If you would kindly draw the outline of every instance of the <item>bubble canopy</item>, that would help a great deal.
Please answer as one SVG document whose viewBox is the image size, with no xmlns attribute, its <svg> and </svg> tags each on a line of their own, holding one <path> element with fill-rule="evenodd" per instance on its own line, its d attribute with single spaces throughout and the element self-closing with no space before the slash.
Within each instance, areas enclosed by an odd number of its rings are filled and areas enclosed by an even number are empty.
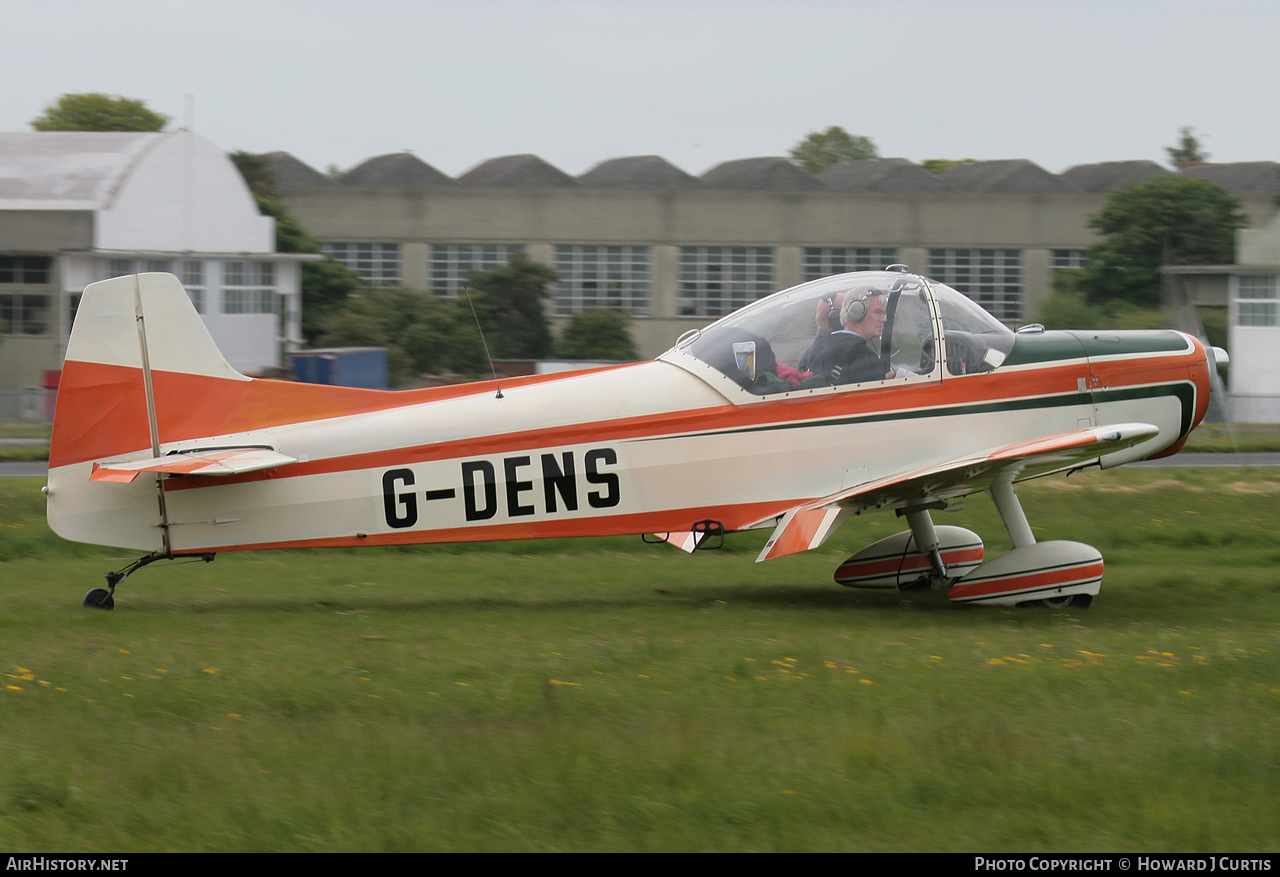
<svg viewBox="0 0 1280 877">
<path fill-rule="evenodd" d="M 992 371 L 1000 365 L 1014 346 L 1015 334 L 963 294 L 950 287 L 918 275 L 887 270 L 834 275 L 777 292 L 680 339 L 662 358 L 676 363 L 688 356 L 715 370 L 752 395 L 765 395 L 826 387 L 939 377 L 938 337 L 942 336 L 942 366 L 949 376 Z M 858 352 L 863 361 L 863 375 L 855 379 L 851 371 L 829 373 L 813 349 L 842 338 L 845 347 L 866 347 Z M 882 326 L 871 318 L 848 329 L 836 315 L 849 297 L 866 304 L 845 308 L 844 317 L 859 317 L 883 305 Z M 882 368 L 871 367 L 872 377 L 867 379 L 865 363 L 878 357 Z"/>
</svg>

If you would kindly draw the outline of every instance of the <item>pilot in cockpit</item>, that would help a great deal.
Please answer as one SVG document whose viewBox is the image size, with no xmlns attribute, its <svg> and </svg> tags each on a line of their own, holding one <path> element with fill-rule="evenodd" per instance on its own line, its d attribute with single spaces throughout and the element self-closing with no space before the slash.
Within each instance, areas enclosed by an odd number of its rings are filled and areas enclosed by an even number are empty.
<svg viewBox="0 0 1280 877">
<path fill-rule="evenodd" d="M 887 319 L 888 292 L 872 286 L 861 286 L 848 291 L 840 305 L 840 328 L 827 334 L 819 334 L 807 354 L 809 369 L 814 375 L 829 378 L 834 385 L 880 380 L 893 377 L 893 371 L 886 368 L 878 350 L 880 337 Z"/>
</svg>

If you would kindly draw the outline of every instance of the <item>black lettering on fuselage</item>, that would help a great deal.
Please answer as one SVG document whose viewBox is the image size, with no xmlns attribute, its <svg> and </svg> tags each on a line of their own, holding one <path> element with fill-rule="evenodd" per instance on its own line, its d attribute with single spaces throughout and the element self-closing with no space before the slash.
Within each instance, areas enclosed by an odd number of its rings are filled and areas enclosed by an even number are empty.
<svg viewBox="0 0 1280 877">
<path fill-rule="evenodd" d="M 621 500 L 620 482 L 617 474 L 598 471 L 601 464 L 610 466 L 617 465 L 617 454 L 612 448 L 589 450 L 585 457 L 586 480 L 590 483 L 604 486 L 605 490 L 588 492 L 588 503 L 594 508 L 607 508 L 617 506 Z"/>
<path fill-rule="evenodd" d="M 504 468 L 508 517 L 515 517 L 535 514 L 536 509 L 531 505 L 520 505 L 520 494 L 533 489 L 533 481 L 518 481 L 518 470 L 522 467 L 527 467 L 530 463 L 530 456 L 504 458 Z"/>
<path fill-rule="evenodd" d="M 462 471 L 465 517 L 467 521 L 486 520 L 494 517 L 498 510 L 495 471 L 494 467 L 490 462 L 482 460 L 462 462 Z M 483 491 L 483 506 L 477 501 L 476 482 L 477 472 L 482 479 Z"/>
<path fill-rule="evenodd" d="M 467 522 L 486 521 L 501 517 L 511 519 L 540 514 L 555 514 L 579 511 L 581 491 L 586 490 L 586 501 L 592 509 L 609 509 L 621 504 L 621 477 L 609 469 L 618 465 L 619 455 L 614 448 L 587 449 L 578 462 L 576 450 L 540 453 L 536 462 L 532 454 L 460 462 L 461 488 L 464 515 Z M 457 494 L 456 487 L 431 487 L 418 491 L 413 490 L 416 480 L 414 471 L 407 467 L 383 471 L 381 478 L 384 515 L 387 526 L 398 529 L 414 527 L 419 521 L 419 502 L 425 501 L 430 509 L 452 506 Z M 536 489 L 538 476 L 543 484 L 540 492 Z M 503 479 L 501 489 L 498 483 L 499 469 Z"/>
<path fill-rule="evenodd" d="M 561 452 L 561 463 L 557 464 L 555 454 L 545 453 L 541 455 L 541 463 L 546 511 L 551 513 L 558 512 L 556 494 L 558 493 L 567 511 L 576 511 L 578 507 L 577 491 L 573 455 L 571 451 Z"/>
<path fill-rule="evenodd" d="M 416 496 L 414 491 L 397 494 L 397 482 L 410 487 L 415 483 L 413 472 L 408 468 L 389 470 L 383 474 L 382 481 L 385 517 L 389 527 L 402 528 L 412 527 L 417 521 L 418 516 Z"/>
</svg>

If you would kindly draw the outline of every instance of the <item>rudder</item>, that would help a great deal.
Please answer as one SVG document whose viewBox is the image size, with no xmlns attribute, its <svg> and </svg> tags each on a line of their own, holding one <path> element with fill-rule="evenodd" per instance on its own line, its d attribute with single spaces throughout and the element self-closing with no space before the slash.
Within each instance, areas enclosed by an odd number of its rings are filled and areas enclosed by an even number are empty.
<svg viewBox="0 0 1280 877">
<path fill-rule="evenodd" d="M 82 296 L 68 344 L 56 404 L 49 459 L 48 520 L 55 533 L 74 540 L 156 551 L 164 549 L 156 482 L 148 478 L 129 486 L 91 484 L 88 478 L 95 460 L 128 459 L 155 455 L 161 440 L 153 378 L 162 373 L 170 383 L 175 378 L 240 384 L 251 380 L 233 369 L 222 356 L 178 279 L 171 274 L 151 273 L 110 279 L 89 285 Z"/>
</svg>

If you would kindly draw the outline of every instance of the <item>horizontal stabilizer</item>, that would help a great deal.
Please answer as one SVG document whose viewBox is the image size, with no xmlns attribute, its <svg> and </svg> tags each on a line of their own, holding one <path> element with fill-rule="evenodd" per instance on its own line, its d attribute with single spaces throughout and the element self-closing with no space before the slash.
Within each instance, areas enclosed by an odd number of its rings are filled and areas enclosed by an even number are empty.
<svg viewBox="0 0 1280 877">
<path fill-rule="evenodd" d="M 816 548 L 851 514 L 879 508 L 897 508 L 955 498 L 987 489 L 1000 476 L 1015 482 L 1095 461 L 1104 454 L 1130 447 L 1159 433 L 1158 427 L 1141 422 L 1079 429 L 1021 441 L 973 454 L 952 459 L 911 472 L 871 481 L 801 504 L 786 512 L 756 562 Z"/>
<path fill-rule="evenodd" d="M 297 459 L 266 448 L 220 448 L 216 449 L 198 449 L 132 461 L 94 463 L 90 481 L 130 483 L 142 472 L 150 472 L 194 476 L 228 476 L 272 468 L 297 462 Z"/>
</svg>

